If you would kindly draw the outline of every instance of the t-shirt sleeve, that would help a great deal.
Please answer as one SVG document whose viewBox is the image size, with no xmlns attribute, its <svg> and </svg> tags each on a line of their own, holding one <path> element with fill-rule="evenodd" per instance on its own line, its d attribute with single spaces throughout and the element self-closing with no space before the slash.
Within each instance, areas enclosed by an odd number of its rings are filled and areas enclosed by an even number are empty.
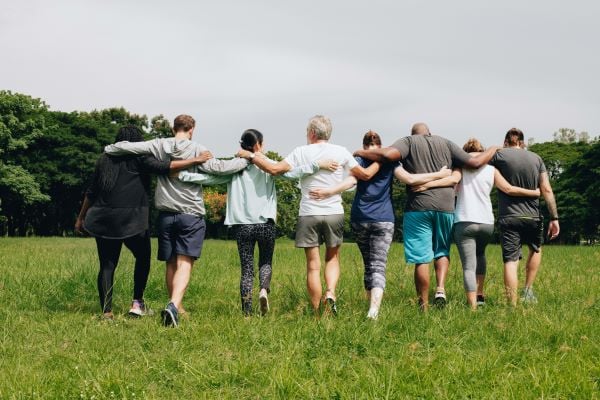
<svg viewBox="0 0 600 400">
<path fill-rule="evenodd" d="M 347 165 L 348 169 L 351 169 L 359 165 L 359 163 L 357 159 L 346 149 L 344 149 L 346 154 L 347 161 Z"/>
<path fill-rule="evenodd" d="M 390 146 L 390 147 L 394 148 L 399 151 L 400 154 L 402 159 L 406 159 L 410 151 L 410 137 L 405 137 L 399 139 Z"/>
<path fill-rule="evenodd" d="M 448 146 L 449 147 L 453 163 L 453 167 L 456 166 L 461 167 L 465 165 L 471 156 L 457 145 L 454 142 L 447 140 Z"/>
<path fill-rule="evenodd" d="M 501 152 L 497 151 L 496 152 L 492 157 L 488 163 L 490 165 L 497 167 L 497 165 L 496 165 L 498 161 L 499 153 Z"/>
<path fill-rule="evenodd" d="M 545 166 L 545 164 L 541 158 L 542 157 L 539 157 L 539 161 L 540 165 L 539 168 L 539 172 L 540 174 L 546 172 L 547 170 Z"/>
<path fill-rule="evenodd" d="M 282 160 L 288 163 L 292 169 L 300 166 L 301 162 L 300 161 L 300 153 L 299 155 L 300 149 L 296 148 Z"/>
</svg>

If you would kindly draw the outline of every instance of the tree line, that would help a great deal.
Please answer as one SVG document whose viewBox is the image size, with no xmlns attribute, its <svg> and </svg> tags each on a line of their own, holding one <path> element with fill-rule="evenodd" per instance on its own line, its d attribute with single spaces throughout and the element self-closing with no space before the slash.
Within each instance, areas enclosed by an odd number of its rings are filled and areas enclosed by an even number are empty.
<svg viewBox="0 0 600 400">
<path fill-rule="evenodd" d="M 161 115 L 150 118 L 129 112 L 123 108 L 111 108 L 86 112 L 51 111 L 45 102 L 24 94 L 0 91 L 0 235 L 5 236 L 68 236 L 73 235 L 74 223 L 97 160 L 105 145 L 113 142 L 119 127 L 126 124 L 133 124 L 143 129 L 147 139 L 171 136 L 171 123 Z M 554 141 L 542 143 L 529 142 L 529 149 L 542 157 L 546 165 L 556 197 L 561 221 L 560 243 L 595 243 L 600 237 L 600 146 L 598 139 L 590 139 L 589 133 L 563 128 L 554 133 Z M 294 182 L 277 179 L 278 201 L 278 231 L 281 236 L 293 236 L 300 197 L 299 190 Z M 224 238 L 229 234 L 223 226 L 226 186 L 205 187 L 205 200 L 207 207 L 207 233 L 209 237 Z M 394 182 L 392 197 L 397 221 L 396 238 L 401 240 L 403 208 L 406 197 L 404 184 Z M 346 234 L 351 237 L 349 212 L 354 193 L 348 192 L 343 194 L 346 215 Z M 271 152 L 267 156 L 277 160 L 282 159 L 277 153 Z"/>
</svg>

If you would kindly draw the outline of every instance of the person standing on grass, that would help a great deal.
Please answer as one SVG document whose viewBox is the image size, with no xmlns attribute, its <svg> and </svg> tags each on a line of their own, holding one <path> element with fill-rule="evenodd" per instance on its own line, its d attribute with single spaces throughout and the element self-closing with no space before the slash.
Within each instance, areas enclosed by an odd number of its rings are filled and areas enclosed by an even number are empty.
<svg viewBox="0 0 600 400">
<path fill-rule="evenodd" d="M 434 300 L 434 304 L 443 307 L 446 303 L 445 282 L 449 266 L 449 257 L 454 207 L 454 189 L 450 187 L 443 187 L 416 193 L 407 187 L 407 201 L 405 207 L 403 234 L 406 263 L 415 265 L 414 273 L 416 290 L 419 304 L 422 310 L 426 310 L 428 306 L 430 280 L 429 275 L 429 264 L 433 259 L 437 283 Z M 411 136 L 399 139 L 390 147 L 356 151 L 355 155 L 374 161 L 394 162 L 402 160 L 403 166 L 409 173 L 429 173 L 438 171 L 443 167 L 465 166 L 477 168 L 487 163 L 498 148 L 492 146 L 485 152 L 472 157 L 452 142 L 439 136 L 431 135 L 426 124 L 418 123 L 412 126 Z"/>
<path fill-rule="evenodd" d="M 171 171 L 204 162 L 212 156 L 207 152 L 196 158 L 180 161 L 161 161 L 151 156 L 135 156 L 113 157 L 103 154 L 97 161 L 91 185 L 87 191 L 84 201 L 75 225 L 75 231 L 81 234 L 86 232 L 95 237 L 100 265 L 97 282 L 100 303 L 104 319 L 113 319 L 112 298 L 114 274 L 123 244 L 132 252 L 135 258 L 133 299 L 129 315 L 139 317 L 146 315 L 148 310 L 144 301 L 144 293 L 150 269 L 151 246 L 148 226 L 149 214 L 148 193 L 150 189 L 150 173 L 165 175 Z M 125 126 L 118 130 L 116 141 L 141 142 L 143 138 L 141 130 L 134 126 Z"/>
<path fill-rule="evenodd" d="M 321 170 L 300 180 L 301 197 L 295 242 L 296 247 L 304 248 L 307 268 L 307 287 L 312 307 L 315 313 L 319 311 L 323 295 L 320 271 L 321 267 L 320 244 L 325 243 L 325 269 L 324 274 L 326 287 L 324 299 L 333 314 L 337 315 L 336 289 L 340 273 L 340 247 L 343 242 L 344 212 L 340 195 L 336 195 L 322 201 L 312 199 L 309 195 L 310 190 L 317 187 L 325 187 L 337 185 L 343 180 L 344 171 L 349 172 L 361 179 L 369 179 L 376 171 L 375 166 L 370 170 L 362 168 L 345 148 L 329 143 L 332 130 L 331 121 L 325 116 L 317 115 L 310 119 L 307 129 L 307 145 L 297 147 L 283 160 L 274 164 L 258 153 L 252 153 L 242 149 L 237 155 L 253 160 L 254 165 L 273 175 L 278 175 L 320 159 L 333 159 L 342 167 L 333 172 Z"/>
<path fill-rule="evenodd" d="M 454 186 L 458 183 L 456 188 L 457 196 L 456 205 L 454 213 L 454 239 L 460 255 L 463 271 L 463 281 L 467 299 L 467 303 L 471 309 L 476 309 L 478 305 L 485 305 L 484 288 L 484 283 L 487 267 L 485 248 L 492 238 L 494 227 L 494 218 L 490 194 L 494 185 L 508 196 L 517 196 L 537 198 L 540 194 L 539 189 L 531 190 L 513 186 L 504 179 L 500 172 L 490 165 L 486 165 L 478 169 L 463 168 L 454 170 L 451 176 L 446 178 L 429 182 L 415 188 L 416 191 L 428 190 L 434 187 Z M 463 146 L 463 150 L 470 154 L 476 155 L 481 153 L 485 150 L 478 140 L 472 138 Z"/>
<path fill-rule="evenodd" d="M 205 184 L 227 183 L 227 200 L 225 224 L 233 228 L 235 235 L 241 264 L 240 293 L 242 310 L 245 316 L 253 315 L 252 294 L 254 276 L 254 248 L 258 243 L 259 253 L 259 280 L 260 284 L 259 301 L 261 315 L 265 315 L 269 310 L 268 297 L 272 275 L 272 261 L 276 236 L 277 198 L 274 177 L 251 164 L 240 173 L 224 176 L 213 176 L 206 174 L 183 171 L 178 174 L 180 181 Z M 311 162 L 290 171 L 280 176 L 289 179 L 296 179 L 316 173 L 321 168 L 336 171 L 337 163 L 327 160 Z M 243 149 L 251 153 L 250 160 L 263 153 L 263 135 L 259 130 L 248 129 L 241 136 L 240 144 Z M 266 158 L 271 164 L 276 162 Z"/>
<path fill-rule="evenodd" d="M 499 224 L 501 231 L 501 238 L 504 267 L 504 279 L 507 299 L 512 306 L 517 304 L 518 276 L 517 271 L 523 243 L 529 246 L 529 252 L 526 264 L 526 275 L 525 286 L 522 292 L 521 301 L 525 303 L 536 303 L 537 299 L 533 291 L 533 286 L 541 261 L 541 246 L 543 239 L 543 221 L 540 210 L 538 198 L 511 197 L 499 191 L 498 195 L 499 213 Z M 550 240 L 555 239 L 560 232 L 556 203 L 543 160 L 536 154 L 524 149 L 524 136 L 522 131 L 516 128 L 512 128 L 505 134 L 504 148 L 493 157 L 490 164 L 495 166 L 506 180 L 513 185 L 534 190 L 539 188 L 548 208 L 550 219 L 547 235 Z"/>
<path fill-rule="evenodd" d="M 367 168 L 374 164 L 378 167 L 377 173 L 368 181 L 357 180 L 354 176 L 350 175 L 339 185 L 327 188 L 317 188 L 310 191 L 310 196 L 315 199 L 321 200 L 349 189 L 356 185 L 357 189 L 351 208 L 351 225 L 364 262 L 364 286 L 370 302 L 367 318 L 374 320 L 378 318 L 382 298 L 386 283 L 386 268 L 388 252 L 393 238 L 395 217 L 392 202 L 392 185 L 394 176 L 401 181 L 409 185 L 422 184 L 431 180 L 448 176 L 451 171 L 445 167 L 438 172 L 429 174 L 410 174 L 398 163 L 385 163 L 381 164 L 356 157 L 356 161 L 363 167 Z M 363 138 L 363 149 L 368 150 L 381 148 L 381 138 L 376 132 L 368 131 Z"/>
<path fill-rule="evenodd" d="M 183 182 L 167 175 L 159 176 L 155 193 L 156 207 L 159 211 L 157 223 L 159 248 L 158 259 L 166 262 L 166 284 L 170 301 L 161 313 L 164 326 L 178 326 L 180 313 L 184 312 L 182 303 L 183 297 L 189 282 L 194 261 L 200 256 L 206 228 L 204 219 L 205 209 L 202 194 L 202 186 Z M 191 141 L 195 127 L 195 121 L 190 115 L 180 115 L 175 118 L 173 127 L 174 137 L 134 143 L 128 142 L 121 142 L 105 147 L 105 153 L 113 155 L 138 154 L 150 154 L 162 161 L 173 160 L 184 160 L 193 158 L 206 151 L 205 147 L 198 143 Z M 193 167 L 194 171 L 198 170 L 217 175 L 230 174 L 243 169 L 249 164 L 246 160 L 239 158 L 225 161 L 212 158 L 203 164 Z"/>
</svg>

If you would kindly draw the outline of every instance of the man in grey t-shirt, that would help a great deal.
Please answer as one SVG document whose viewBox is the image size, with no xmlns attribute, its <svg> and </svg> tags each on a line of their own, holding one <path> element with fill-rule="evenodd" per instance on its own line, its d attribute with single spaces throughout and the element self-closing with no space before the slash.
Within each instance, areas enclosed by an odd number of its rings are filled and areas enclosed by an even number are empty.
<svg viewBox="0 0 600 400">
<path fill-rule="evenodd" d="M 522 244 L 528 244 L 529 252 L 526 265 L 526 277 L 525 286 L 521 299 L 525 302 L 537 302 L 533 293 L 532 286 L 541 262 L 541 246 L 543 238 L 543 225 L 538 198 L 509 196 L 499 190 L 498 194 L 499 214 L 498 220 L 501 231 L 502 252 L 503 256 L 505 285 L 507 298 L 511 304 L 516 305 L 518 281 L 517 272 Z M 558 220 L 558 215 L 554 196 L 543 161 L 537 154 L 523 149 L 524 137 L 523 132 L 516 128 L 511 128 L 505 136 L 504 148 L 493 157 L 490 164 L 496 167 L 510 184 L 528 189 L 535 189 L 539 188 L 546 202 L 550 215 L 551 220 L 548 229 L 548 236 L 551 240 L 558 236 L 560 230 Z"/>
<path fill-rule="evenodd" d="M 407 199 L 404 216 L 403 233 L 406 263 L 415 264 L 415 284 L 420 306 L 424 310 L 428 308 L 429 286 L 429 263 L 434 260 L 437 285 L 434 303 L 442 306 L 446 304 L 445 281 L 448 269 L 454 206 L 454 188 L 450 186 L 433 188 L 423 192 L 414 192 L 407 187 Z M 410 173 L 428 173 L 437 171 L 445 165 L 449 168 L 466 166 L 473 168 L 477 168 L 487 163 L 499 147 L 492 146 L 478 156 L 471 156 L 452 142 L 439 136 L 431 135 L 426 124 L 418 123 L 412 126 L 411 136 L 399 139 L 390 147 L 379 149 L 356 151 L 355 155 L 374 161 L 392 162 L 402 160 L 403 167 Z"/>
</svg>

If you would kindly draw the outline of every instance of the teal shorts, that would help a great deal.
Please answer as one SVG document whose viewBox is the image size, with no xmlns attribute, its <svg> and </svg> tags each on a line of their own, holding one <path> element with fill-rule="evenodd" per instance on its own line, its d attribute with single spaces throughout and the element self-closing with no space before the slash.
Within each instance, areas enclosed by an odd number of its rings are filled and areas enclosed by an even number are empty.
<svg viewBox="0 0 600 400">
<path fill-rule="evenodd" d="M 437 259 L 441 257 L 448 257 L 450 253 L 452 230 L 454 220 L 454 216 L 452 212 L 432 211 L 412 211 L 405 212 L 403 220 L 403 232 L 405 259 L 408 264 L 421 264 L 430 263 L 433 259 Z"/>
</svg>

